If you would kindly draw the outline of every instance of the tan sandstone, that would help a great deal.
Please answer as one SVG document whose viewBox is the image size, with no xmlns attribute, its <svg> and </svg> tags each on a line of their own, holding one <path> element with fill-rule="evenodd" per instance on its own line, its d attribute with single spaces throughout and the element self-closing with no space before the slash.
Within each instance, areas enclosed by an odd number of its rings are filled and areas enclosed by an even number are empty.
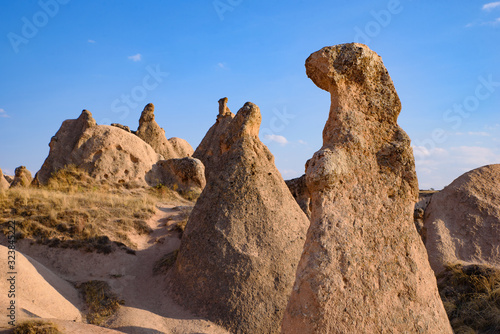
<svg viewBox="0 0 500 334">
<path fill-rule="evenodd" d="M 307 187 L 306 180 L 306 176 L 302 175 L 301 177 L 285 181 L 290 191 L 297 202 L 308 218 L 310 219 L 311 215 L 310 204 L 311 204 L 311 200 L 309 191 Z"/>
<path fill-rule="evenodd" d="M 119 128 L 105 125 L 97 125 L 90 112 L 85 109 L 77 120 L 65 120 L 51 141 L 49 154 L 40 170 L 35 177 L 37 184 L 46 184 L 53 173 L 67 165 L 73 165 L 86 171 L 96 180 L 117 183 L 134 183 L 138 185 L 146 185 L 145 176 L 152 168 L 155 163 L 163 158 L 152 149 L 152 147 L 136 136 Z"/>
<path fill-rule="evenodd" d="M 213 172 L 192 212 L 183 235 L 176 263 L 170 274 L 173 292 L 179 302 L 198 315 L 202 315 L 226 328 L 232 333 L 266 334 L 279 332 L 280 324 L 293 284 L 298 261 L 302 252 L 305 235 L 309 222 L 293 198 L 274 164 L 274 157 L 258 138 L 261 116 L 258 106 L 248 102 L 239 111 L 228 127 L 219 144 L 221 151 Z"/>
<path fill-rule="evenodd" d="M 142 139 L 152 147 L 155 151 L 166 159 L 181 158 L 193 155 L 193 150 L 187 141 L 176 137 L 169 139 L 166 138 L 164 129 L 159 126 L 155 120 L 154 109 L 154 105 L 150 103 L 145 106 L 140 118 L 138 130 L 136 131 L 136 135 Z"/>
<path fill-rule="evenodd" d="M 227 106 L 228 98 L 226 97 L 219 100 L 219 112 L 216 119 L 216 123 L 211 127 L 197 148 L 193 155 L 193 157 L 201 160 L 205 167 L 205 171 L 207 179 L 217 164 L 218 159 L 221 154 L 221 149 L 220 145 L 221 141 L 221 137 L 225 134 L 231 122 L 235 116 Z"/>
<path fill-rule="evenodd" d="M 2 171 L 0 168 L 0 190 L 4 190 L 9 188 L 10 186 L 9 182 L 7 180 L 4 176 Z"/>
<path fill-rule="evenodd" d="M 433 195 L 425 212 L 424 227 L 426 234 L 426 246 L 431 266 L 436 273 L 440 273 L 447 264 L 460 263 L 464 265 L 479 264 L 500 268 L 500 164 L 494 164 L 475 169 L 459 177 L 441 191 Z"/>
<path fill-rule="evenodd" d="M 200 194 L 206 184 L 205 175 L 205 169 L 203 163 L 198 159 L 190 157 L 184 157 L 186 158 L 177 159 L 161 160 L 156 163 L 151 171 L 146 176 L 147 183 L 152 186 L 163 185 L 182 193 L 187 193 L 192 192 Z"/>
<path fill-rule="evenodd" d="M 306 182 L 312 197 L 312 217 L 303 254 L 298 268 L 296 282 L 283 321 L 282 333 L 441 333 L 453 333 L 437 291 L 436 280 L 428 262 L 425 249 L 413 224 L 413 208 L 417 198 L 418 188 L 410 139 L 397 123 L 401 105 L 392 81 L 380 57 L 365 45 L 352 43 L 326 47 L 312 54 L 306 61 L 307 74 L 317 86 L 331 93 L 331 107 L 329 117 L 323 132 L 323 146 L 306 165 Z"/>
<path fill-rule="evenodd" d="M 31 172 L 24 166 L 20 166 L 15 169 L 15 174 L 14 179 L 10 185 L 10 187 L 28 187 L 31 183 L 33 179 Z"/>
</svg>

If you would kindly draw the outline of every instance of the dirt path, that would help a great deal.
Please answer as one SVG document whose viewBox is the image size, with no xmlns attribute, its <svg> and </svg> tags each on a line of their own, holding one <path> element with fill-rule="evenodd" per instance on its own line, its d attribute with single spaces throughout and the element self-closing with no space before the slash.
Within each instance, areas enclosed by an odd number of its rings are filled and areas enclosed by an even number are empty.
<svg viewBox="0 0 500 334">
<path fill-rule="evenodd" d="M 158 203 L 156 214 L 147 221 L 152 231 L 149 235 L 131 235 L 130 239 L 138 246 L 135 255 L 129 254 L 122 250 L 118 250 L 108 255 L 93 253 L 88 253 L 78 250 L 55 248 L 38 245 L 32 245 L 27 241 L 20 242 L 18 247 L 20 251 L 34 258 L 59 276 L 73 283 L 94 280 L 102 280 L 108 282 L 113 290 L 125 303 L 119 310 L 108 322 L 108 327 L 126 333 L 154 334 L 165 333 L 179 334 L 192 333 L 222 334 L 227 332 L 209 321 L 195 317 L 174 302 L 168 295 L 165 273 L 161 272 L 155 275 L 153 271 L 157 263 L 163 256 L 172 252 L 179 248 L 180 244 L 179 233 L 172 229 L 176 224 L 187 218 L 186 214 L 192 207 L 193 203 Z"/>
</svg>

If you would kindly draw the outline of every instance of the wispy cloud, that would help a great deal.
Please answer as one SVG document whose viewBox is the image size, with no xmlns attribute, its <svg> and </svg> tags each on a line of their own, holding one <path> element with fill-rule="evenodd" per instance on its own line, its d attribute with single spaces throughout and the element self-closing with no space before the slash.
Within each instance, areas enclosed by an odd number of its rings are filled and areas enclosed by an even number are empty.
<svg viewBox="0 0 500 334">
<path fill-rule="evenodd" d="M 142 57 L 142 56 L 139 52 L 138 54 L 130 56 L 127 58 L 135 62 L 141 61 Z"/>
<path fill-rule="evenodd" d="M 10 117 L 3 108 L 0 108 L 0 118 L 10 118 Z"/>
<path fill-rule="evenodd" d="M 91 39 L 90 40 L 89 38 L 88 43 L 96 43 L 96 41 Z"/>
<path fill-rule="evenodd" d="M 282 145 L 286 145 L 288 142 L 288 141 L 284 136 L 271 134 L 272 135 L 266 135 L 263 137 L 267 140 L 272 141 L 278 143 Z"/>
<path fill-rule="evenodd" d="M 298 143 L 303 145 L 307 145 L 307 142 L 303 140 L 299 139 L 301 140 L 298 140 Z"/>
<path fill-rule="evenodd" d="M 482 9 L 488 11 L 490 11 L 494 9 L 495 8 L 500 6 L 500 1 L 496 1 L 498 2 L 494 2 L 488 3 L 484 5 L 483 5 Z"/>
</svg>

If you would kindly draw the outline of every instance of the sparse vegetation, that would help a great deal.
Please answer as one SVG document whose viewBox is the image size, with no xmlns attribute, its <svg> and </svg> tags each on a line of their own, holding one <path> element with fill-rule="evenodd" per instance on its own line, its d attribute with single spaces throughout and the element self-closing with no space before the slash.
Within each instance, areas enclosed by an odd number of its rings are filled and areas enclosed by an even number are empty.
<svg viewBox="0 0 500 334">
<path fill-rule="evenodd" d="M 153 268 L 153 272 L 155 276 L 156 275 L 165 272 L 174 265 L 178 255 L 178 250 L 169 253 L 165 255 L 156 262 Z"/>
<path fill-rule="evenodd" d="M 77 289 L 79 289 L 82 296 L 88 308 L 87 319 L 88 323 L 101 326 L 111 316 L 117 311 L 120 306 L 124 304 L 123 300 L 118 299 L 117 295 L 112 292 L 108 282 L 94 280 L 75 285 Z"/>
<path fill-rule="evenodd" d="M 63 334 L 59 330 L 57 326 L 51 322 L 35 321 L 25 321 L 16 326 L 13 331 L 13 334 Z"/>
<path fill-rule="evenodd" d="M 181 219 L 181 220 L 174 225 L 172 229 L 174 231 L 179 232 L 181 238 L 183 234 L 193 208 L 194 207 L 184 206 L 180 208 L 181 212 L 179 215 Z"/>
<path fill-rule="evenodd" d="M 7 233 L 6 222 L 14 219 L 17 223 L 17 239 L 28 238 L 40 243 L 53 247 L 74 248 L 83 248 L 89 251 L 97 251 L 103 253 L 109 253 L 117 246 L 135 247 L 128 237 L 128 233 L 147 234 L 151 232 L 150 228 L 146 222 L 155 212 L 155 204 L 162 200 L 174 199 L 175 195 L 169 189 L 127 189 L 123 187 L 113 187 L 108 184 L 99 184 L 84 172 L 73 166 L 68 166 L 54 174 L 47 186 L 41 187 L 15 188 L 0 192 L 0 220 L 3 232 Z"/>
<path fill-rule="evenodd" d="M 452 326 L 456 334 L 474 333 L 481 334 L 487 334 L 500 333 L 500 271 L 489 267 L 476 265 L 463 266 L 458 264 L 447 266 L 445 272 L 438 276 L 438 285 L 441 297 Z"/>
</svg>

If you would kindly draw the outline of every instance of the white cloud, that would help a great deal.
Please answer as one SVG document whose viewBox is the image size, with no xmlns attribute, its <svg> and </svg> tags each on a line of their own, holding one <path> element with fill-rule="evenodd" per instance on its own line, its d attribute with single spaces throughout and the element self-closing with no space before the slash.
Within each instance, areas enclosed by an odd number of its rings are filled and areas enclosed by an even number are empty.
<svg viewBox="0 0 500 334">
<path fill-rule="evenodd" d="M 452 147 L 446 150 L 442 148 L 428 148 L 421 146 L 413 147 L 414 152 L 416 168 L 419 179 L 419 184 L 421 189 L 427 189 L 431 188 L 440 189 L 452 182 L 456 178 L 468 171 L 486 165 L 496 163 L 500 163 L 500 149 L 478 146 L 462 146 Z"/>
<path fill-rule="evenodd" d="M 89 38 L 88 43 L 96 43 L 95 40 L 90 39 Z"/>
<path fill-rule="evenodd" d="M 10 117 L 3 108 L 0 108 L 0 118 L 8 118 Z"/>
<path fill-rule="evenodd" d="M 473 136 L 480 136 L 489 137 L 492 135 L 486 132 L 469 132 L 466 134 Z"/>
<path fill-rule="evenodd" d="M 219 68 L 225 68 L 225 65 L 224 64 L 219 62 L 218 65 Z"/>
<path fill-rule="evenodd" d="M 127 58 L 135 62 L 141 61 L 142 57 L 142 56 L 139 52 L 138 54 L 130 56 Z"/>
<path fill-rule="evenodd" d="M 488 11 L 490 11 L 495 8 L 500 6 L 500 1 L 496 1 L 498 2 L 494 2 L 488 3 L 484 5 L 483 5 L 482 9 Z"/>
<path fill-rule="evenodd" d="M 283 178 L 287 180 L 290 179 L 296 178 L 301 176 L 304 172 L 301 173 L 301 172 L 295 170 L 289 169 L 284 169 L 279 171 L 281 172 Z"/>
<path fill-rule="evenodd" d="M 307 145 L 307 142 L 303 140 L 298 140 L 298 143 L 303 145 Z"/>
<path fill-rule="evenodd" d="M 288 142 L 288 141 L 284 136 L 271 134 L 272 135 L 265 135 L 264 138 L 271 141 L 276 142 L 282 145 L 286 145 Z"/>
</svg>

